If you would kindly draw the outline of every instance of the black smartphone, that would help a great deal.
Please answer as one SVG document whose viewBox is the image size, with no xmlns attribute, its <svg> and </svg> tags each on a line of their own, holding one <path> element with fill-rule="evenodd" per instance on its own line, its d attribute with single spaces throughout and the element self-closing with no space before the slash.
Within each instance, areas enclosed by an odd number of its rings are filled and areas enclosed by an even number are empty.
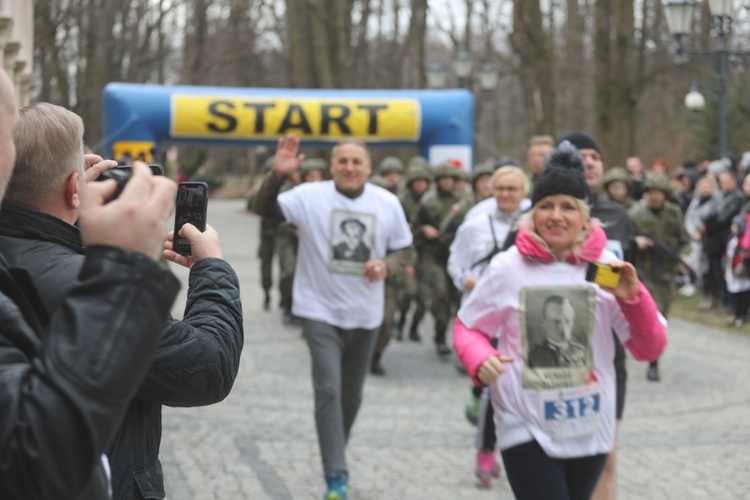
<svg viewBox="0 0 750 500">
<path fill-rule="evenodd" d="M 601 286 L 615 289 L 619 283 L 620 277 L 620 268 L 614 268 L 610 265 L 597 262 L 593 262 L 588 265 L 586 276 L 586 280 L 592 282 L 599 284 Z"/>
<path fill-rule="evenodd" d="M 208 185 L 203 182 L 183 182 L 178 185 L 178 190 L 176 200 L 175 222 L 174 229 L 174 241 L 173 250 L 177 253 L 183 255 L 191 255 L 191 246 L 187 239 L 179 237 L 179 231 L 185 223 L 189 223 L 193 225 L 202 232 L 205 231 L 206 225 L 208 194 Z"/>
</svg>

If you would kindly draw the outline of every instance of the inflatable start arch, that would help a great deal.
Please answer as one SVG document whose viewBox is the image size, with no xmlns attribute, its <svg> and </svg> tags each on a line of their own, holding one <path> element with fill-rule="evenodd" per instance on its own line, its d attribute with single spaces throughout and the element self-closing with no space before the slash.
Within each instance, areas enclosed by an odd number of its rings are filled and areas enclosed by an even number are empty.
<svg viewBox="0 0 750 500">
<path fill-rule="evenodd" d="M 356 138 L 374 146 L 395 146 L 416 145 L 422 155 L 432 163 L 457 159 L 466 170 L 471 170 L 473 163 L 473 144 L 474 98 L 467 90 L 316 90 L 149 85 L 118 83 L 109 83 L 104 90 L 104 152 L 107 157 L 118 158 L 128 151 L 134 158 L 143 152 L 148 158 L 152 149 L 160 149 L 161 143 L 219 145 L 265 145 L 274 147 L 278 137 L 291 133 L 298 134 L 305 146 L 330 146 L 344 138 Z"/>
</svg>

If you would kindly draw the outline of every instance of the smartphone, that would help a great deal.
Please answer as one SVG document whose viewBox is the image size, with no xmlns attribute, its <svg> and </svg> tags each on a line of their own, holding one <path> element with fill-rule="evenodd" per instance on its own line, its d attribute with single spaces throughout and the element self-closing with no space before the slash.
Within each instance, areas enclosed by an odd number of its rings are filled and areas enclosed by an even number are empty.
<svg viewBox="0 0 750 500">
<path fill-rule="evenodd" d="M 618 286 L 621 276 L 619 268 L 614 268 L 608 264 L 593 262 L 588 265 L 586 276 L 586 280 L 592 282 L 599 284 L 601 286 L 609 288 L 615 288 Z"/>
<path fill-rule="evenodd" d="M 191 249 L 189 241 L 187 239 L 179 237 L 179 231 L 185 223 L 189 223 L 193 225 L 202 232 L 205 231 L 206 225 L 208 194 L 208 185 L 203 182 L 183 182 L 178 185 L 178 189 L 176 201 L 173 250 L 177 253 L 183 255 L 191 255 Z"/>
</svg>

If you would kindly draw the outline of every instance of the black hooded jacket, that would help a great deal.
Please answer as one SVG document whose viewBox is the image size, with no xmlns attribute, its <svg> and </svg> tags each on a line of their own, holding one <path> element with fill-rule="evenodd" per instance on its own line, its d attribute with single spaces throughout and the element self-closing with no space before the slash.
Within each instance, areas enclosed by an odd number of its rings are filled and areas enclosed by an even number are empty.
<svg viewBox="0 0 750 500">
<path fill-rule="evenodd" d="M 108 453 L 112 470 L 113 499 L 165 498 L 163 477 L 158 455 L 161 438 L 161 405 L 180 407 L 203 406 L 221 401 L 229 394 L 239 368 L 239 363 L 244 337 L 238 277 L 225 260 L 211 258 L 199 261 L 190 270 L 188 297 L 183 320 L 168 319 L 152 365 L 130 405 Z M 7 259 L 11 268 L 27 272 L 39 291 L 47 314 L 53 314 L 60 306 L 63 297 L 76 282 L 79 271 L 85 259 L 76 227 L 41 212 L 17 206 L 3 206 L 0 216 L 0 251 Z"/>
</svg>

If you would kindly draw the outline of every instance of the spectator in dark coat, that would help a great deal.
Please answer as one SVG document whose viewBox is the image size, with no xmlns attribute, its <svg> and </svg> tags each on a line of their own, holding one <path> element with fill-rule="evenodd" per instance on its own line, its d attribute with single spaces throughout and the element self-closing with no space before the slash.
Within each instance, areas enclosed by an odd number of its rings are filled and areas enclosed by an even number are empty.
<svg viewBox="0 0 750 500">
<path fill-rule="evenodd" d="M 164 256 L 170 260 L 190 267 L 188 299 L 183 321 L 178 321 L 170 317 L 160 339 L 155 361 L 130 405 L 109 452 L 114 499 L 139 499 L 165 495 L 158 453 L 161 436 L 161 406 L 202 406 L 220 401 L 228 395 L 238 370 L 243 340 L 242 314 L 238 278 L 232 269 L 221 257 L 218 234 L 209 226 L 204 234 L 192 226 L 187 226 L 180 233 L 191 242 L 192 256 L 179 256 L 171 251 L 171 235 Z M 76 282 L 85 257 L 79 231 L 73 224 L 78 217 L 77 198 L 86 176 L 81 154 L 62 155 L 66 151 L 74 152 L 81 143 L 83 128 L 71 130 L 63 124 L 81 122 L 77 115 L 60 107 L 45 103 L 37 103 L 21 110 L 19 126 L 15 134 L 18 153 L 17 171 L 9 185 L 0 218 L 0 249 L 12 270 L 20 270 L 29 275 L 35 287 L 42 292 L 41 303 L 46 313 L 52 314 L 60 308 L 64 297 Z M 57 162 L 45 161 L 45 155 L 55 151 Z M 99 168 L 108 166 L 105 162 L 96 161 Z M 35 179 L 45 179 L 43 185 L 35 184 Z M 117 315 L 110 320 L 117 323 Z"/>
<path fill-rule="evenodd" d="M 726 251 L 726 246 L 730 236 L 730 229 L 732 220 L 739 212 L 745 199 L 742 191 L 738 189 L 738 183 L 737 178 L 733 171 L 725 170 L 718 175 L 718 179 L 721 195 L 717 210 L 703 219 L 702 232 L 703 249 L 708 260 L 709 267 L 706 279 L 706 294 L 698 308 L 705 310 L 722 304 L 726 292 L 723 275 L 722 258 Z"/>
<path fill-rule="evenodd" d="M 28 276 L 10 269 L 0 256 L 0 440 L 0 499 L 101 499 L 110 497 L 101 457 L 111 444 L 130 401 L 152 361 L 167 316 L 179 287 L 178 281 L 156 261 L 163 242 L 163 228 L 174 203 L 176 185 L 168 179 L 152 177 L 146 165 L 136 164 L 129 184 L 118 200 L 103 206 L 103 200 L 113 195 L 115 183 L 83 187 L 74 199 L 80 210 L 81 244 L 89 249 L 76 280 L 45 328 L 41 321 L 38 296 Z M 13 83 L 0 67 L 0 201 L 12 174 L 15 158 L 14 133 L 18 120 Z M 76 153 L 83 165 L 83 148 L 79 137 Z M 60 152 L 53 150 L 55 160 Z M 38 179 L 43 184 L 50 179 Z"/>
</svg>

